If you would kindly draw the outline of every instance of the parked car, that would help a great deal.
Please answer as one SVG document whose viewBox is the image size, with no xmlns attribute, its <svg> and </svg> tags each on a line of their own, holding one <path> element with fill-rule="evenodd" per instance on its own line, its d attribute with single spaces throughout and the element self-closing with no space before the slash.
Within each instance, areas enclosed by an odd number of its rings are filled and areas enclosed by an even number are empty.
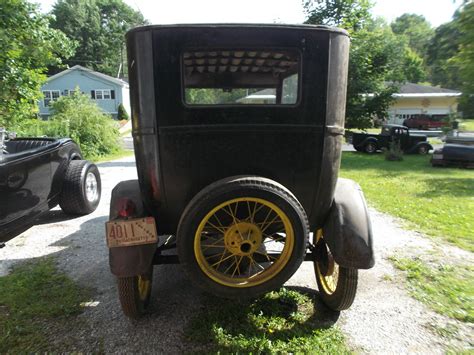
<svg viewBox="0 0 474 355">
<path fill-rule="evenodd" d="M 422 130 L 433 129 L 447 127 L 451 124 L 447 121 L 448 115 L 436 115 L 420 114 L 416 114 L 403 121 L 403 125 L 409 128 L 414 128 Z"/>
<path fill-rule="evenodd" d="M 445 143 L 455 144 L 468 145 L 474 145 L 474 132 L 470 131 L 463 131 L 453 130 L 446 135 L 445 140 L 444 138 Z"/>
<path fill-rule="evenodd" d="M 349 136 L 349 141 L 357 151 L 365 152 L 369 154 L 372 154 L 384 148 L 388 149 L 391 142 L 397 141 L 400 143 L 400 147 L 404 153 L 411 153 L 426 154 L 434 148 L 429 144 L 425 135 L 416 135 L 409 132 L 408 128 L 400 125 L 391 125 L 384 125 L 381 130 L 381 134 L 358 133 L 354 133 Z"/>
<path fill-rule="evenodd" d="M 449 143 L 444 145 L 441 149 L 436 149 L 433 154 L 431 159 L 431 163 L 433 167 L 451 166 L 456 166 L 466 168 L 474 168 L 474 145 L 454 144 Z"/>
<path fill-rule="evenodd" d="M 16 138 L 14 139 L 0 139 L 0 242 L 1 246 L 34 224 L 36 219 L 43 213 L 59 204 L 66 214 L 81 215 L 93 212 L 99 204 L 101 193 L 101 182 L 99 172 L 96 166 L 90 162 L 82 159 L 80 149 L 76 143 L 68 138 L 59 139 L 45 138 Z"/>
<path fill-rule="evenodd" d="M 354 181 L 338 178 L 344 122 L 349 46 L 349 37 L 345 31 L 324 26 L 246 25 L 184 25 L 180 26 L 150 26 L 132 29 L 127 35 L 127 42 L 134 142 L 138 179 L 119 183 L 113 190 L 110 205 L 110 217 L 106 230 L 111 272 L 117 277 L 118 294 L 124 315 L 134 318 L 139 317 L 149 305 L 154 264 L 178 263 L 196 286 L 221 297 L 239 299 L 252 298 L 280 287 L 294 274 L 304 260 L 313 261 L 319 292 L 325 303 L 334 310 L 350 308 L 356 293 L 358 270 L 370 268 L 374 265 L 370 222 L 362 191 Z"/>
</svg>

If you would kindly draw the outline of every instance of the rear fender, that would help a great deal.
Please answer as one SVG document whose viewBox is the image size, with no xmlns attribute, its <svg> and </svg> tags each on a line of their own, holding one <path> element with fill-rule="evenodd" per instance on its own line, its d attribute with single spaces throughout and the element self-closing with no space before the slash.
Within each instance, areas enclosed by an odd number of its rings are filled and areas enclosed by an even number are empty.
<svg viewBox="0 0 474 355">
<path fill-rule="evenodd" d="M 146 274 L 152 264 L 156 250 L 157 244 L 142 245 L 122 247 L 109 248 L 109 263 L 112 274 L 118 277 L 129 277 Z M 135 212 L 131 218 L 138 218 L 148 216 L 144 210 L 138 180 L 129 180 L 118 183 L 112 191 L 109 220 L 113 220 L 120 219 L 119 212 L 122 198 L 126 198 L 132 201 L 135 206 Z"/>
<path fill-rule="evenodd" d="M 362 142 L 357 145 L 359 147 L 363 147 L 367 144 L 370 143 L 374 143 L 378 148 L 378 139 L 377 139 L 374 137 L 367 137 L 367 138 L 362 141 Z"/>
<path fill-rule="evenodd" d="M 347 268 L 368 269 L 374 266 L 375 263 L 373 250 L 371 225 L 364 196 L 360 186 L 352 180 L 339 178 L 336 187 L 334 200 L 328 217 L 323 228 L 323 232 L 325 240 L 335 260 L 339 265 Z"/>
</svg>

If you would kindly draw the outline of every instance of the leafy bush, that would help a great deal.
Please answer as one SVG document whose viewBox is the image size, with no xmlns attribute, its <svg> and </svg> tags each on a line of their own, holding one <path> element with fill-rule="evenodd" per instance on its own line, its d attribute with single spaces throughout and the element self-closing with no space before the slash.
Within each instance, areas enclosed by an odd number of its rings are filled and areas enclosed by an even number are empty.
<svg viewBox="0 0 474 355">
<path fill-rule="evenodd" d="M 100 108 L 85 95 L 76 89 L 70 96 L 63 96 L 53 103 L 52 110 L 53 114 L 48 121 L 43 121 L 38 119 L 24 120 L 20 122 L 10 130 L 18 132 L 18 136 L 31 136 L 70 137 L 80 145 L 83 155 L 88 159 L 103 156 L 117 152 L 121 149 L 118 142 L 119 136 L 119 132 L 116 123 L 107 115 L 102 112 Z"/>
<path fill-rule="evenodd" d="M 385 152 L 385 159 L 389 161 L 402 161 L 403 159 L 403 152 L 400 145 L 400 141 L 398 140 L 393 140 L 389 143 L 389 147 Z"/>
<path fill-rule="evenodd" d="M 84 155 L 89 158 L 110 154 L 118 151 L 120 147 L 118 142 L 119 134 L 116 124 L 110 117 L 103 113 L 101 109 L 87 96 L 76 90 L 69 96 L 64 96 L 52 104 L 52 110 L 53 114 L 51 117 L 45 133 L 49 136 L 69 136 L 79 144 Z"/>
<path fill-rule="evenodd" d="M 129 116 L 122 103 L 120 103 L 118 107 L 118 113 L 117 118 L 119 121 L 126 120 L 128 121 L 129 120 Z"/>
</svg>

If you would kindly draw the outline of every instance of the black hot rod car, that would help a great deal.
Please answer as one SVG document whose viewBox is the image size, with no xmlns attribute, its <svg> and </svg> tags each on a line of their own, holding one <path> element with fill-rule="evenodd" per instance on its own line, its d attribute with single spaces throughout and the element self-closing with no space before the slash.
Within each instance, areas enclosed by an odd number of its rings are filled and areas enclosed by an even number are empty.
<svg viewBox="0 0 474 355">
<path fill-rule="evenodd" d="M 46 138 L 23 138 L 7 139 L 5 131 L 0 129 L 0 246 L 33 225 L 38 216 L 59 204 L 63 211 L 68 214 L 87 214 L 92 212 L 97 208 L 101 193 L 101 182 L 99 172 L 96 166 L 87 160 L 83 160 L 79 147 L 69 138 L 58 139 Z"/>
<path fill-rule="evenodd" d="M 110 251 L 110 267 L 118 282 L 118 291 L 123 311 L 128 317 L 139 317 L 150 301 L 153 265 L 179 262 L 191 281 L 206 291 L 228 298 L 250 298 L 279 287 L 293 275 L 305 259 L 313 262 L 321 296 L 328 306 L 337 310 L 347 309 L 352 303 L 356 293 L 358 269 L 370 268 L 374 265 L 371 229 L 364 198 L 359 186 L 352 181 L 338 178 L 344 123 L 349 43 L 346 31 L 323 26 L 251 25 L 183 25 L 179 26 L 150 26 L 133 29 L 127 35 L 127 41 L 134 142 L 138 179 L 119 183 L 112 192 L 109 221 L 106 225 L 106 236 Z"/>
<path fill-rule="evenodd" d="M 353 146 L 355 150 L 371 154 L 375 153 L 376 151 L 389 148 L 391 142 L 399 142 L 401 150 L 406 153 L 414 153 L 424 155 L 434 148 L 429 143 L 426 135 L 421 135 L 411 134 L 408 128 L 404 126 L 392 124 L 387 124 L 382 127 L 380 134 L 360 133 L 354 133 L 349 137 L 349 141 Z"/>
</svg>

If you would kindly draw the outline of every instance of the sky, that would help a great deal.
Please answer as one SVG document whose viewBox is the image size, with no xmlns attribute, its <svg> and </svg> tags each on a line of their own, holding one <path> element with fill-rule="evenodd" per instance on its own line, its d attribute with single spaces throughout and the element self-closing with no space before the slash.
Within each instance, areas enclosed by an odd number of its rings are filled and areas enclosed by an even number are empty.
<svg viewBox="0 0 474 355">
<path fill-rule="evenodd" d="M 241 0 L 235 1 L 223 0 L 123 0 L 134 9 L 139 9 L 148 20 L 153 24 L 196 23 L 271 23 L 275 22 L 282 23 L 302 23 L 305 19 L 301 0 Z M 423 15 L 435 27 L 451 20 L 452 14 L 463 0 L 376 0 L 372 14 L 385 18 L 388 23 L 404 13 L 413 13 Z M 48 12 L 56 0 L 36 0 L 41 6 L 42 11 Z"/>
</svg>

